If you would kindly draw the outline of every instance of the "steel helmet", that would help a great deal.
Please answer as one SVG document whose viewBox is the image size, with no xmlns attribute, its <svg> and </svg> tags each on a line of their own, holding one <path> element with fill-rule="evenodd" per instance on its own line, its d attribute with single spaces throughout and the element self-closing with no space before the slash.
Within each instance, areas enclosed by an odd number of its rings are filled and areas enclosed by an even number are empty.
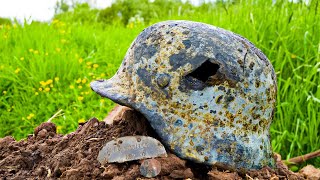
<svg viewBox="0 0 320 180">
<path fill-rule="evenodd" d="M 239 171 L 253 169 L 258 169 L 264 166 L 274 167 L 274 161 L 269 138 L 269 128 L 273 117 L 276 100 L 277 87 L 276 78 L 273 67 L 264 54 L 245 38 L 231 32 L 206 24 L 188 21 L 165 21 L 153 25 L 142 31 L 129 48 L 121 65 L 116 74 L 110 80 L 98 80 L 91 83 L 91 88 L 100 95 L 120 104 L 131 107 L 140 112 L 145 116 L 166 147 L 182 158 L 201 163 L 212 165 L 219 165 Z"/>
</svg>

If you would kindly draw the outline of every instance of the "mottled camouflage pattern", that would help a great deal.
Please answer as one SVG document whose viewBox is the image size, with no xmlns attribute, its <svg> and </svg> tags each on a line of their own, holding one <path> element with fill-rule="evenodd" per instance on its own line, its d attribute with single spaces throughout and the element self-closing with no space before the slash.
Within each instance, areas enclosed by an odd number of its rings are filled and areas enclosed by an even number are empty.
<svg viewBox="0 0 320 180">
<path fill-rule="evenodd" d="M 276 77 L 272 66 L 264 54 L 245 38 L 231 32 L 206 24 L 187 21 L 165 21 L 146 28 L 134 41 L 128 50 L 121 66 L 117 72 L 111 79 L 92 82 L 91 87 L 95 92 L 116 102 L 133 108 L 139 111 L 146 117 L 165 145 L 179 156 L 200 163 L 222 165 L 238 171 L 261 168 L 265 166 L 274 166 L 269 136 L 269 129 L 274 112 L 277 89 Z M 203 82 L 195 75 L 191 76 L 192 72 L 214 74 Z M 197 72 L 200 67 L 205 70 Z"/>
</svg>

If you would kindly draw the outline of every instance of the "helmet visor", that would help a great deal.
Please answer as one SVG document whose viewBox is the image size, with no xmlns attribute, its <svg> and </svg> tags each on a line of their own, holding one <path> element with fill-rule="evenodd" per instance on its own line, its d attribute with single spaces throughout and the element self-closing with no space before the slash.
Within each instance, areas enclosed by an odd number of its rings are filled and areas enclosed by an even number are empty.
<svg viewBox="0 0 320 180">
<path fill-rule="evenodd" d="M 107 80 L 97 80 L 90 83 L 91 89 L 103 97 L 104 97 L 108 98 L 117 103 L 123 105 L 131 107 L 130 102 L 132 101 L 132 97 L 130 95 L 130 89 L 125 88 L 123 87 L 127 87 L 120 83 L 122 82 L 115 76 Z"/>
</svg>

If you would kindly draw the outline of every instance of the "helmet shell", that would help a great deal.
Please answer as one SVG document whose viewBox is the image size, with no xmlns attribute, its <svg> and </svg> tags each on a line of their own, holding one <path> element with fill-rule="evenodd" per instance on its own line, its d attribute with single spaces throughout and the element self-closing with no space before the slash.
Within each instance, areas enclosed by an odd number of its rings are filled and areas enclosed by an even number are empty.
<svg viewBox="0 0 320 180">
<path fill-rule="evenodd" d="M 165 21 L 153 25 L 143 30 L 130 46 L 122 63 L 116 74 L 110 80 L 99 80 L 91 83 L 92 89 L 102 96 L 106 97 L 120 104 L 131 107 L 142 113 L 148 120 L 153 128 L 160 137 L 165 146 L 182 158 L 211 165 L 221 165 L 230 169 L 241 170 L 258 169 L 264 166 L 274 166 L 269 136 L 269 128 L 273 117 L 276 100 L 277 88 L 276 78 L 273 67 L 264 54 L 245 38 L 231 32 L 206 24 L 188 21 Z"/>
</svg>

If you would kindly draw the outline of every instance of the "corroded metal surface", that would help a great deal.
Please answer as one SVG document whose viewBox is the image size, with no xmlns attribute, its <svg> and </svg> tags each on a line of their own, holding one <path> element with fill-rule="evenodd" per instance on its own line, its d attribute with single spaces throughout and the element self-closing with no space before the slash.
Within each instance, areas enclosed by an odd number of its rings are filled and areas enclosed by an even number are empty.
<svg viewBox="0 0 320 180">
<path fill-rule="evenodd" d="M 269 128 L 274 112 L 277 91 L 276 78 L 273 67 L 264 54 L 245 38 L 231 32 L 206 24 L 187 21 L 166 21 L 148 27 L 137 37 L 128 50 L 121 66 L 115 75 L 110 80 L 100 80 L 91 83 L 92 89 L 102 96 L 106 97 L 120 104 L 131 107 L 139 111 L 146 117 L 165 145 L 181 157 L 197 162 L 209 164 L 220 164 L 238 170 L 258 169 L 264 166 L 274 166 L 269 136 Z"/>
<path fill-rule="evenodd" d="M 124 137 L 118 138 L 107 143 L 99 152 L 97 159 L 101 164 L 116 162 L 123 162 L 142 159 L 158 157 L 167 157 L 167 154 L 164 147 L 158 140 L 151 137 L 143 136 L 128 136 Z"/>
</svg>

